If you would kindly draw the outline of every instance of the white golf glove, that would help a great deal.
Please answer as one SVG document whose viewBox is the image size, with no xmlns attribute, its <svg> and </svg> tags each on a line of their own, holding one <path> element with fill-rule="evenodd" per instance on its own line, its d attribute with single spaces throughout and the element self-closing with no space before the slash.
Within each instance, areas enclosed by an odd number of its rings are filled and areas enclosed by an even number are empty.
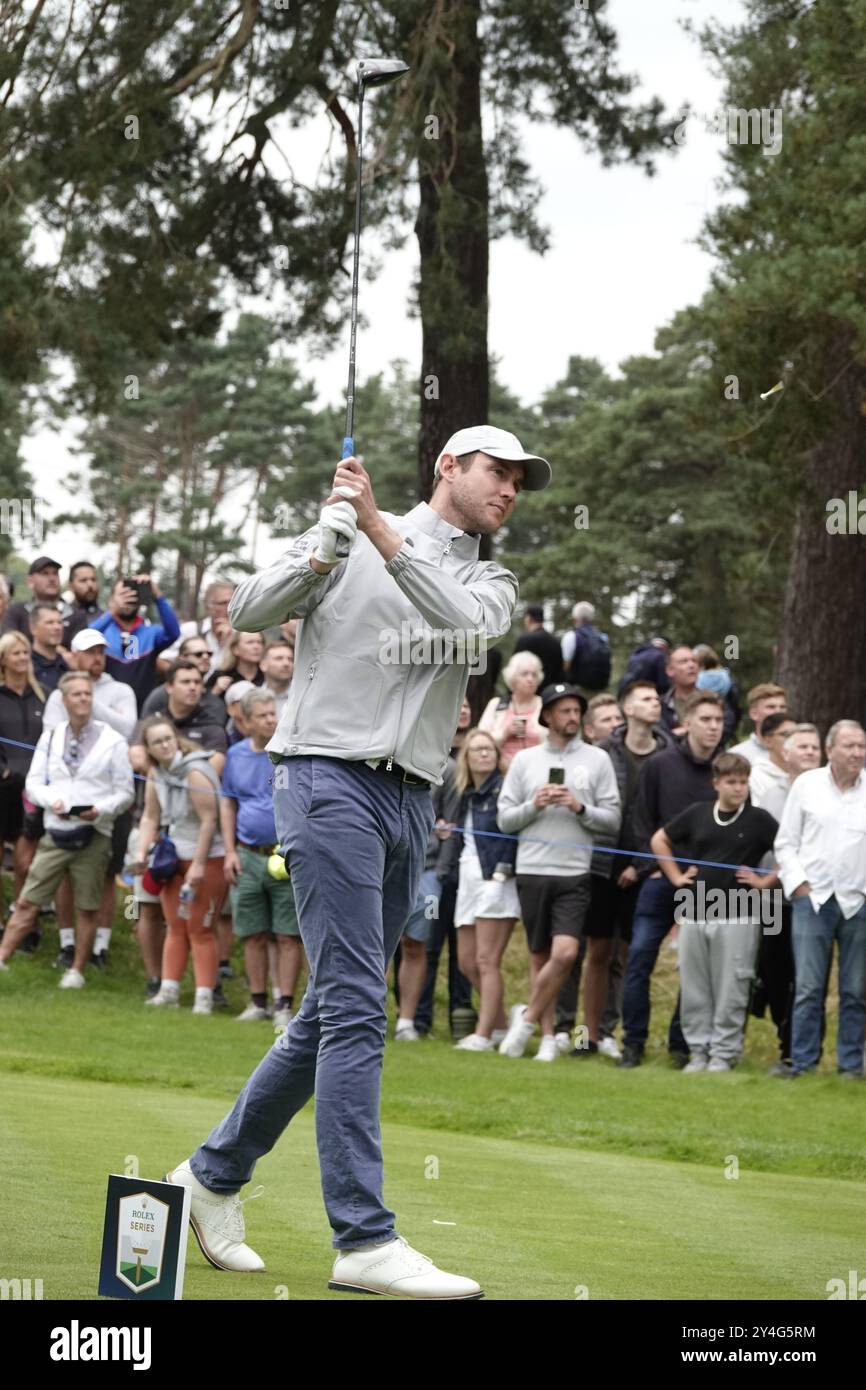
<svg viewBox="0 0 866 1390">
<path fill-rule="evenodd" d="M 312 556 L 321 563 L 335 564 L 348 555 L 357 536 L 357 511 L 347 500 L 325 505 L 321 511 L 319 521 L 319 542 Z M 358 496 L 354 489 L 344 486 L 335 490 L 344 498 Z"/>
</svg>

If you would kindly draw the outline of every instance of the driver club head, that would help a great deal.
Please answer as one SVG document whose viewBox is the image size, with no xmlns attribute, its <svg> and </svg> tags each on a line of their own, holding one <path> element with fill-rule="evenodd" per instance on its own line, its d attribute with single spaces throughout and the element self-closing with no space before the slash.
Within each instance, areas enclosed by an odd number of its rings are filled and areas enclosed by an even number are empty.
<svg viewBox="0 0 866 1390">
<path fill-rule="evenodd" d="M 397 59 L 381 58 L 367 58 L 359 61 L 357 67 L 357 78 L 359 86 L 367 88 L 385 85 L 409 71 L 409 65 Z"/>
</svg>

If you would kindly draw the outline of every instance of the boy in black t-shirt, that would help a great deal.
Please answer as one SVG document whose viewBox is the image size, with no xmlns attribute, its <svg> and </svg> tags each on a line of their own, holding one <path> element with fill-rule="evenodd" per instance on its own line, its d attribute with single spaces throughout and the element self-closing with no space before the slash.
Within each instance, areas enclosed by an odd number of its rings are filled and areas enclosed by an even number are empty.
<svg viewBox="0 0 866 1390">
<path fill-rule="evenodd" d="M 781 895 L 776 874 L 756 873 L 755 868 L 773 844 L 778 827 L 775 818 L 749 801 L 750 764 L 740 755 L 724 752 L 713 761 L 715 803 L 696 802 L 653 835 L 651 845 L 665 875 L 677 889 L 675 916 L 680 925 L 679 952 L 681 999 L 681 1025 L 692 1055 L 684 1072 L 728 1072 L 741 1056 L 749 992 L 762 924 L 769 930 L 781 930 Z M 683 871 L 676 859 L 687 864 L 692 860 L 705 861 L 699 866 L 693 863 Z"/>
</svg>

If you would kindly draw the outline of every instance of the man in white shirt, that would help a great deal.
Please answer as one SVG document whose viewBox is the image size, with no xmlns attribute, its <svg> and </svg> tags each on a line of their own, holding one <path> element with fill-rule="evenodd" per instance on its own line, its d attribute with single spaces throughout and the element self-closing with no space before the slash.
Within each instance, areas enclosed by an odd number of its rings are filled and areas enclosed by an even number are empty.
<svg viewBox="0 0 866 1390">
<path fill-rule="evenodd" d="M 74 669 L 91 677 L 93 700 L 92 717 L 109 725 L 128 742 L 137 723 L 137 710 L 135 694 L 131 686 L 116 680 L 106 673 L 106 660 L 107 642 L 102 632 L 88 627 L 78 632 L 72 640 L 71 649 Z M 49 697 L 44 711 L 43 728 L 50 730 L 67 717 L 62 694 L 59 690 L 53 690 Z"/>
<path fill-rule="evenodd" d="M 92 718 L 108 725 L 129 742 L 137 721 L 137 705 L 135 693 L 131 686 L 108 675 L 106 671 L 107 640 L 102 632 L 87 626 L 76 633 L 71 643 L 71 658 L 75 670 L 90 677 L 92 684 Z M 133 819 L 131 809 L 116 817 L 112 831 L 112 853 L 107 867 L 91 963 L 100 969 L 107 965 L 116 903 L 115 881 L 123 866 Z M 55 965 L 66 970 L 73 965 L 75 941 L 72 886 L 68 875 L 59 886 L 56 899 L 60 949 Z M 43 716 L 43 729 L 51 730 L 67 717 L 63 694 L 57 688 L 49 697 Z"/>
<path fill-rule="evenodd" d="M 131 805 L 135 794 L 126 741 L 105 723 L 92 719 L 93 694 L 90 675 L 71 672 L 63 677 L 59 686 L 67 715 L 54 729 L 42 731 L 25 783 L 26 796 L 44 810 L 45 830 L 0 946 L 0 968 L 5 969 L 19 942 L 32 930 L 40 906 L 50 902 L 66 874 L 70 873 L 77 916 L 77 935 L 73 963 L 60 980 L 61 989 L 80 988 L 84 985 L 84 970 L 91 954 L 110 852 L 114 818 Z"/>
<path fill-rule="evenodd" d="M 749 737 L 729 750 L 746 758 L 752 764 L 770 757 L 770 750 L 763 742 L 759 732 L 763 720 L 771 714 L 787 710 L 787 697 L 784 688 L 771 682 L 764 682 L 752 688 L 747 694 L 747 705 L 748 715 L 754 724 L 754 730 Z"/>
<path fill-rule="evenodd" d="M 831 727 L 826 742 L 829 766 L 804 772 L 794 781 L 785 807 L 775 845 L 783 888 L 793 902 L 793 943 L 796 983 L 793 1018 L 792 1077 L 814 1069 L 820 1057 L 822 1012 L 834 940 L 839 944 L 839 1023 L 837 1049 L 839 1075 L 861 1079 L 866 1028 L 866 775 L 866 733 L 857 721 L 840 720 Z"/>
<path fill-rule="evenodd" d="M 793 781 L 803 772 L 819 767 L 821 762 L 820 736 L 814 724 L 797 724 L 789 714 L 780 711 L 767 716 L 760 725 L 760 736 L 771 756 L 752 764 L 749 782 L 750 800 L 755 807 L 765 810 L 780 823 Z M 751 1013 L 762 1018 L 768 1005 L 780 1046 L 780 1058 L 770 1067 L 770 1075 L 785 1076 L 791 1071 L 791 1043 L 794 985 L 794 961 L 791 940 L 791 904 L 784 898 L 782 905 L 780 933 L 761 933 L 756 966 L 756 980 L 750 1005 Z M 771 868 L 775 865 L 775 856 L 772 852 L 765 857 L 764 866 Z"/>
</svg>

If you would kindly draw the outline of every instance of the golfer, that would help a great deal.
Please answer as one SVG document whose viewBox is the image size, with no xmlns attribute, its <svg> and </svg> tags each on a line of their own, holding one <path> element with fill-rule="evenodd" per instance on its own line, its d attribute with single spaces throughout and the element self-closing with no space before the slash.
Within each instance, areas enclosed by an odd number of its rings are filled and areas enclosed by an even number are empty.
<svg viewBox="0 0 866 1390">
<path fill-rule="evenodd" d="M 481 1298 L 476 1282 L 440 1270 L 396 1234 L 394 1214 L 384 1205 L 380 1125 L 380 1079 L 386 1031 L 386 970 L 415 903 L 433 817 L 430 784 L 440 784 L 474 660 L 509 631 L 517 598 L 517 579 L 496 563 L 478 561 L 480 535 L 494 533 L 509 519 L 519 490 L 547 487 L 552 472 L 546 460 L 526 453 L 515 435 L 487 425 L 460 430 L 449 439 L 436 463 L 434 496 L 401 517 L 379 513 L 368 474 L 354 457 L 342 461 L 317 525 L 294 542 L 276 564 L 238 586 L 228 610 L 234 628 L 257 632 L 300 616 L 292 693 L 268 749 L 274 762 L 275 824 L 291 875 L 310 978 L 299 1012 L 247 1082 L 231 1112 L 194 1154 L 167 1177 L 192 1189 L 191 1223 L 205 1258 L 220 1269 L 263 1270 L 263 1260 L 246 1244 L 239 1189 L 250 1181 L 257 1159 L 272 1149 L 294 1116 L 313 1095 L 323 1195 L 337 1253 L 329 1288 L 429 1300 Z"/>
</svg>

